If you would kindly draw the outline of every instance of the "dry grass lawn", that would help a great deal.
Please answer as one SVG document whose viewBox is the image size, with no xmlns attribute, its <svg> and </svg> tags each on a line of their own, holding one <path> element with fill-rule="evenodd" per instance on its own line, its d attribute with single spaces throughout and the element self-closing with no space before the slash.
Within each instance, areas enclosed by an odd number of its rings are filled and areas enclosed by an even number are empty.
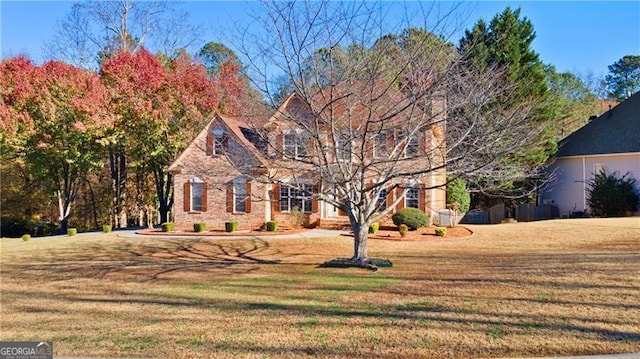
<svg viewBox="0 0 640 359">
<path fill-rule="evenodd" d="M 351 255 L 351 237 L 304 239 L 180 239 L 143 237 L 127 238 L 101 233 L 33 240 L 1 239 L 0 336 L 2 340 L 53 340 L 56 355 L 79 356 L 158 358 L 226 358 L 359 357 L 397 358 L 401 357 L 454 358 L 548 356 L 640 352 L 640 218 L 617 219 L 585 219 L 470 227 L 475 233 L 470 239 L 403 242 L 372 239 L 369 255 L 391 259 L 395 266 L 374 272 L 358 269 L 317 268 L 324 260 Z"/>
</svg>

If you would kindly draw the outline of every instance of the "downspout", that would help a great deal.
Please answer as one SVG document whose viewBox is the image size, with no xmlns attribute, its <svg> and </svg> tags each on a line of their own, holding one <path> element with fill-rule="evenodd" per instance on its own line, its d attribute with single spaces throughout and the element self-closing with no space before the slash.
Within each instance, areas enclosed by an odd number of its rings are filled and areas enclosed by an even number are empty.
<svg viewBox="0 0 640 359">
<path fill-rule="evenodd" d="M 582 179 L 583 187 L 583 212 L 586 212 L 586 193 L 587 189 L 586 176 L 586 157 L 582 155 L 582 169 L 583 181 Z"/>
</svg>

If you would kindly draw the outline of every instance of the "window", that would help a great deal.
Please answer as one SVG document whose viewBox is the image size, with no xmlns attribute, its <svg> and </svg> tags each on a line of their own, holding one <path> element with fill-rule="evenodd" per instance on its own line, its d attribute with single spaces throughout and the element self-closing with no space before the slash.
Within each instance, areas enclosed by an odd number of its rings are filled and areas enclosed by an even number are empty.
<svg viewBox="0 0 640 359">
<path fill-rule="evenodd" d="M 385 210 L 387 207 L 387 201 L 388 193 L 387 189 L 380 189 L 379 194 L 376 205 L 377 211 L 381 212 Z"/>
<path fill-rule="evenodd" d="M 378 134 L 377 134 L 374 139 L 374 150 L 373 154 L 374 158 L 384 158 L 388 156 L 387 140 L 387 134 L 386 132 L 382 132 Z"/>
<path fill-rule="evenodd" d="M 405 149 L 405 156 L 408 157 L 413 157 L 417 155 L 418 155 L 419 149 L 419 142 L 417 137 L 414 136 L 407 139 L 407 143 Z"/>
<path fill-rule="evenodd" d="M 234 183 L 233 193 L 234 199 L 234 207 L 233 212 L 247 212 L 247 183 Z"/>
<path fill-rule="evenodd" d="M 198 178 L 194 178 L 185 184 L 185 210 L 195 212 L 201 212 L 206 211 L 206 184 L 202 180 Z"/>
<path fill-rule="evenodd" d="M 405 198 L 405 207 L 418 208 L 419 208 L 419 194 L 420 192 L 418 188 L 409 188 L 406 193 Z"/>
<path fill-rule="evenodd" d="M 214 141 L 214 154 L 223 154 L 225 151 L 225 138 L 224 134 L 222 130 L 215 130 L 213 131 Z"/>
<path fill-rule="evenodd" d="M 246 178 L 239 177 L 226 185 L 226 212 L 231 213 L 251 213 L 251 182 L 246 180 Z"/>
<path fill-rule="evenodd" d="M 280 186 L 279 201 L 280 211 L 284 212 L 291 211 L 295 206 L 301 211 L 307 213 L 312 211 L 312 190 L 311 185 L 304 184 L 296 187 L 288 186 L 284 185 Z"/>
<path fill-rule="evenodd" d="M 352 153 L 352 140 L 349 138 L 348 133 L 341 133 L 336 136 L 335 141 L 337 161 L 351 161 Z"/>
<path fill-rule="evenodd" d="M 290 158 L 301 158 L 307 155 L 306 145 L 308 141 L 307 137 L 298 133 L 293 132 L 289 133 L 284 133 L 284 151 L 285 157 Z"/>
<path fill-rule="evenodd" d="M 206 152 L 210 155 L 221 155 L 225 153 L 227 149 L 227 136 L 222 129 L 213 129 L 207 136 Z"/>
</svg>

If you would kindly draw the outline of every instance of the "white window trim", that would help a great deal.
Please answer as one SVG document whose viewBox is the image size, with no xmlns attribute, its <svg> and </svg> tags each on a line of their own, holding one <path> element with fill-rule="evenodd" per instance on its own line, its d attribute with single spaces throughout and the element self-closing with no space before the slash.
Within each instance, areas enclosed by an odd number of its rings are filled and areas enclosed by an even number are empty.
<svg viewBox="0 0 640 359">
<path fill-rule="evenodd" d="M 353 141 L 346 140 L 342 135 L 347 133 L 340 132 L 334 138 L 334 142 L 336 158 L 337 161 L 346 162 L 352 161 L 353 157 Z M 340 145 L 342 140 L 346 141 L 344 150 Z M 344 158 L 343 153 L 348 152 L 348 158 Z"/>
<path fill-rule="evenodd" d="M 225 153 L 224 144 L 225 132 L 221 129 L 215 129 L 211 131 L 211 133 L 213 137 L 213 154 L 216 155 L 221 155 Z"/>
<path fill-rule="evenodd" d="M 192 178 L 194 179 L 189 180 L 190 188 L 190 196 L 189 200 L 190 208 L 190 212 L 202 212 L 203 210 L 203 204 L 204 200 L 203 195 L 203 191 L 204 181 L 197 177 Z M 195 201 L 194 200 L 195 197 L 194 184 L 196 184 L 200 185 L 200 209 L 195 209 L 194 206 Z"/>
<path fill-rule="evenodd" d="M 285 158 L 301 159 L 307 156 L 309 151 L 308 144 L 309 141 L 305 138 L 303 130 L 299 129 L 295 129 L 293 130 L 283 131 L 283 144 L 282 142 L 283 149 L 283 153 Z M 287 136 L 293 136 L 293 142 L 294 140 L 293 149 L 293 156 L 288 154 L 287 145 Z"/>
<path fill-rule="evenodd" d="M 302 208 L 299 209 L 303 213 L 311 213 L 313 210 L 313 185 L 309 183 L 305 183 L 289 184 L 284 183 L 280 185 L 278 206 L 279 206 L 280 212 L 286 213 L 290 212 L 293 207 L 292 204 L 292 199 L 300 199 L 302 202 Z M 299 190 L 304 192 L 305 187 L 308 188 L 308 192 L 310 195 L 306 197 L 295 197 L 291 195 L 292 190 L 295 191 Z M 282 207 L 283 195 L 282 197 L 283 189 L 287 189 L 287 209 L 283 211 Z M 309 210 L 305 210 L 305 206 L 308 202 Z"/>
<path fill-rule="evenodd" d="M 245 181 L 234 181 L 233 184 L 233 212 L 236 213 L 246 213 L 246 201 L 248 196 L 247 195 L 247 182 Z M 245 203 L 245 207 L 242 211 L 238 210 L 237 206 L 238 202 L 237 187 L 235 187 L 239 185 L 243 185 L 244 187 L 244 196 L 243 200 Z"/>
<path fill-rule="evenodd" d="M 409 187 L 411 188 L 407 188 L 405 193 L 404 204 L 405 208 L 415 208 L 419 209 L 420 205 L 420 188 L 416 187 Z M 412 191 L 416 191 L 416 196 L 410 198 L 409 195 Z M 416 206 L 415 207 L 411 206 L 409 206 L 409 201 L 415 201 Z"/>
</svg>

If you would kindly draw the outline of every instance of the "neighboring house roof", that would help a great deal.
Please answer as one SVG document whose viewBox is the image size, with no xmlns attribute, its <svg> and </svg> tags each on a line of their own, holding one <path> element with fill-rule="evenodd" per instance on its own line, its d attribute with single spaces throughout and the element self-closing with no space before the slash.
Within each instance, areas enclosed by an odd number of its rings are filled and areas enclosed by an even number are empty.
<svg viewBox="0 0 640 359">
<path fill-rule="evenodd" d="M 629 98 L 593 120 L 564 139 L 560 142 L 557 157 L 581 156 L 588 155 L 640 152 L 640 91 Z"/>
</svg>

